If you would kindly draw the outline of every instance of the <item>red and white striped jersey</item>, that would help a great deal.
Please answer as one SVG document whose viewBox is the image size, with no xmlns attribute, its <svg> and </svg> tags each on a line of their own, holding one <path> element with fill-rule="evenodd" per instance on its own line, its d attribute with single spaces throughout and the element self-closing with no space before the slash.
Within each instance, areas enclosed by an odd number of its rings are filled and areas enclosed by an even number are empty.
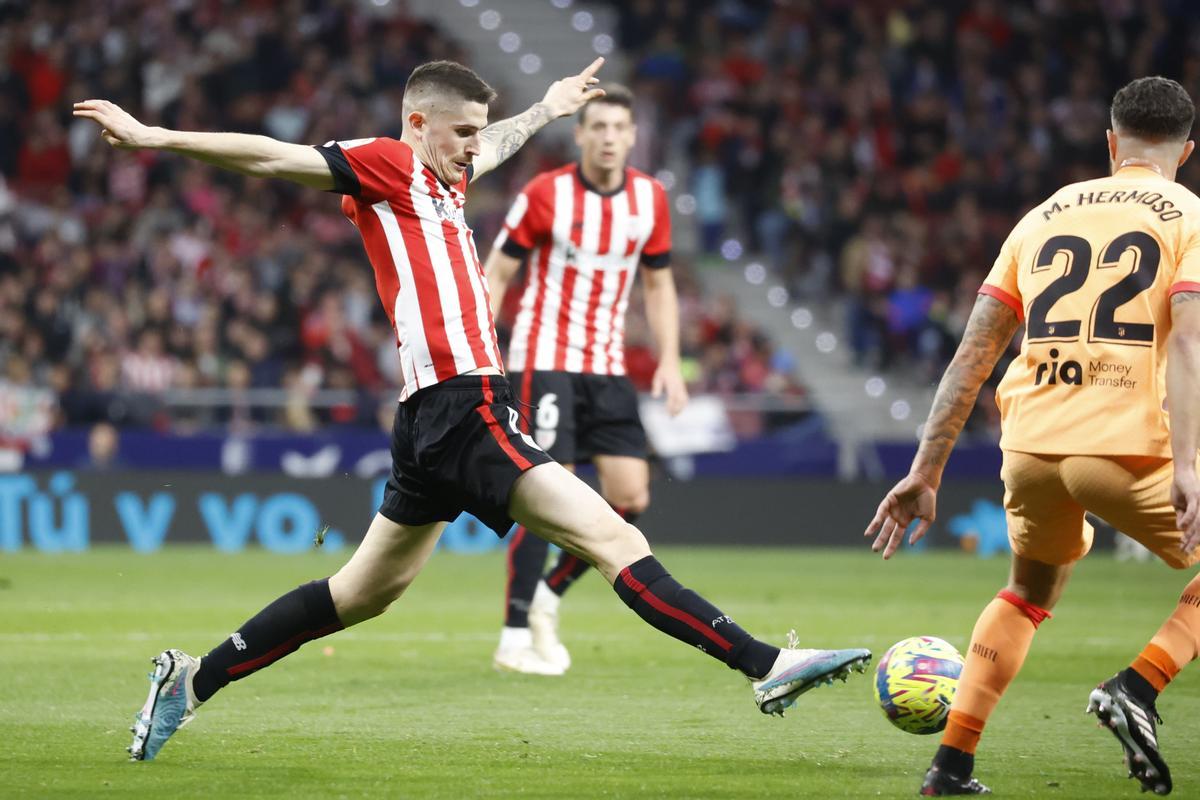
<svg viewBox="0 0 1200 800">
<path fill-rule="evenodd" d="M 495 244 L 508 256 L 529 259 L 526 280 L 508 354 L 510 370 L 550 370 L 612 375 L 625 375 L 624 322 L 635 271 L 640 263 L 652 268 L 669 267 L 671 233 L 666 193 L 660 182 L 637 170 L 626 167 L 624 183 L 614 192 L 602 193 L 585 181 L 576 163 L 536 176 L 515 199 Z"/>
<path fill-rule="evenodd" d="M 444 185 L 405 142 L 383 137 L 329 143 L 318 148 L 329 164 L 335 180 L 335 191 L 343 194 L 342 211 L 358 228 L 375 275 L 376 288 L 396 334 L 403 384 L 400 400 L 404 401 L 418 390 L 484 366 L 503 369 L 490 309 L 487 284 L 463 210 L 470 172 L 455 186 Z"/>
</svg>

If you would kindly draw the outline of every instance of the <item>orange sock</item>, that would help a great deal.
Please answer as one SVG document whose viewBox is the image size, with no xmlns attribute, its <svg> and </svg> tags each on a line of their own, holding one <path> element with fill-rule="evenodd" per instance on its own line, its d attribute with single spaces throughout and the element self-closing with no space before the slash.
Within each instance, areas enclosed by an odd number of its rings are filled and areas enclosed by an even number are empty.
<svg viewBox="0 0 1200 800">
<path fill-rule="evenodd" d="M 1175 610 L 1130 667 L 1153 686 L 1160 693 L 1182 668 L 1196 658 L 1200 649 L 1200 574 L 1185 587 Z"/>
<path fill-rule="evenodd" d="M 1148 682 L 1158 692 L 1162 692 L 1179 671 L 1170 655 L 1161 647 L 1152 642 L 1145 647 L 1131 665 L 1131 669 L 1136 672 Z"/>
<path fill-rule="evenodd" d="M 1036 630 L 1041 621 L 1050 616 L 1048 612 L 1023 600 L 1005 589 L 983 610 L 974 628 L 964 667 L 941 743 L 969 754 L 974 754 L 987 720 L 1004 692 L 1022 666 Z"/>
</svg>

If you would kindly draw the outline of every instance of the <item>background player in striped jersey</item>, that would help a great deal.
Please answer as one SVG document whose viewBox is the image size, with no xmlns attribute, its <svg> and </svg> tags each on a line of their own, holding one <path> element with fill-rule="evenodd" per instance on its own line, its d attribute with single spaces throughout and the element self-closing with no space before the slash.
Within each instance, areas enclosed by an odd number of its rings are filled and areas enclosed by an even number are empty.
<svg viewBox="0 0 1200 800">
<path fill-rule="evenodd" d="M 678 584 L 654 557 L 641 533 L 618 516 L 593 490 L 546 455 L 517 425 L 519 416 L 500 366 L 484 277 L 463 213 L 467 184 L 514 154 L 533 133 L 555 118 L 572 114 L 599 93 L 594 76 L 604 59 L 598 59 L 581 73 L 555 82 L 540 102 L 513 118 L 487 125 L 487 111 L 495 92 L 471 70 L 452 62 L 431 62 L 415 69 L 404 90 L 402 139 L 379 138 L 337 142 L 315 148 L 244 134 L 183 132 L 145 126 L 111 102 L 96 99 L 75 104 L 75 115 L 98 122 L 105 140 L 117 147 L 168 150 L 251 176 L 275 177 L 342 194 L 342 209 L 360 231 L 381 300 L 395 328 L 404 381 L 392 435 L 392 469 L 382 504 L 354 555 L 333 577 L 308 583 L 276 599 L 200 659 L 173 648 L 156 657 L 150 692 L 135 722 L 130 752 L 135 761 L 153 757 L 175 731 L 194 717 L 196 707 L 232 681 L 266 667 L 308 642 L 381 614 L 408 588 L 427 560 L 447 523 L 466 509 L 503 536 L 515 521 L 594 563 L 626 604 L 654 627 L 709 654 L 751 678 L 757 704 L 764 713 L 782 713 L 802 691 L 865 665 L 869 650 L 781 650 L 754 639 L 718 609 Z"/>
<path fill-rule="evenodd" d="M 659 364 L 653 377 L 652 394 L 665 396 L 669 412 L 676 415 L 688 401 L 680 369 L 678 303 L 670 264 L 671 232 L 666 192 L 658 181 L 626 164 L 636 136 L 632 93 L 622 85 L 605 84 L 604 94 L 583 106 L 574 132 L 580 161 L 535 176 L 517 196 L 485 265 L 494 314 L 498 312 L 508 285 L 523 261 L 529 261 L 506 363 L 517 398 L 528 405 L 535 441 L 567 468 L 589 459 L 596 465 L 602 497 L 628 522 L 633 523 L 650 502 L 646 437 L 639 418 L 637 392 L 626 375 L 624 348 L 625 317 L 633 284 L 641 266 L 647 318 L 659 347 Z M 537 674 L 561 675 L 570 665 L 569 654 L 557 637 L 558 599 L 589 567 L 588 562 L 565 550 L 543 578 L 549 544 L 518 526 L 509 541 L 505 623 L 493 662 L 497 668 Z"/>
<path fill-rule="evenodd" d="M 866 532 L 888 559 L 900 544 L 908 524 L 918 520 L 909 541 L 919 540 L 935 516 L 936 495 L 948 457 L 979 392 L 1022 320 L 1027 324 L 1019 355 L 1008 368 L 996 394 L 1002 419 L 1004 501 L 1013 556 L 1009 583 L 983 611 L 976 624 L 942 741 L 920 791 L 929 796 L 985 793 L 989 790 L 972 777 L 975 751 L 988 718 L 1023 663 L 1036 631 L 1058 601 L 1075 564 L 1092 546 L 1092 529 L 1083 516 L 1089 510 L 1140 542 L 1175 569 L 1190 568 L 1200 560 L 1200 484 L 1196 465 L 1200 436 L 1200 241 L 1200 198 L 1175 181 L 1176 171 L 1192 153 L 1193 101 L 1176 81 L 1152 76 L 1131 82 L 1114 96 L 1108 141 L 1112 176 L 1065 186 L 1027 214 L 1011 232 L 982 287 L 958 351 L 941 381 L 910 473 L 884 498 Z M 1146 790 L 1167 795 L 1173 786 L 1156 738 L 1156 697 L 1181 668 L 1196 658 L 1200 640 L 1200 579 L 1189 582 L 1174 613 L 1129 667 L 1093 690 L 1088 705 L 1122 742 L 1128 768 Z"/>
</svg>

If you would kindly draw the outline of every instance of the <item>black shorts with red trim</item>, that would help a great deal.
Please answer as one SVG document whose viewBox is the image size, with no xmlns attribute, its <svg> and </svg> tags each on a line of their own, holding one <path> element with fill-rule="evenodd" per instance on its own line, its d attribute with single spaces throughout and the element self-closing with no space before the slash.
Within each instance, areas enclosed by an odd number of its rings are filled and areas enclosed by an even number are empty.
<svg viewBox="0 0 1200 800">
<path fill-rule="evenodd" d="M 534 440 L 561 464 L 573 464 L 587 461 L 597 454 L 647 458 L 647 438 L 640 419 L 636 389 L 627 376 L 536 370 L 512 373 L 511 381 L 519 401 L 529 406 L 523 410 Z"/>
<path fill-rule="evenodd" d="M 392 467 L 379 512 L 390 520 L 405 525 L 424 525 L 439 521 L 453 521 L 464 509 L 503 537 L 513 524 L 508 514 L 509 496 L 518 477 L 531 467 L 554 460 L 521 431 L 520 418 L 507 380 L 502 376 L 460 375 L 419 391 L 397 407 L 392 436 Z"/>
</svg>

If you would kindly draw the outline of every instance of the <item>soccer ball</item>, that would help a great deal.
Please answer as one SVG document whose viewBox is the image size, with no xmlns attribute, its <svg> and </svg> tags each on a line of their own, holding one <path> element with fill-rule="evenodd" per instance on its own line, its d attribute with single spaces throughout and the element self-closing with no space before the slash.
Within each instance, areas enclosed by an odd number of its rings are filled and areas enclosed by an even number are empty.
<svg viewBox="0 0 1200 800">
<path fill-rule="evenodd" d="M 905 639 L 891 646 L 877 666 L 874 687 L 875 697 L 890 722 L 903 731 L 915 734 L 933 734 L 944 729 L 964 662 L 959 652 L 948 642 L 934 637 L 920 636 Z"/>
</svg>

